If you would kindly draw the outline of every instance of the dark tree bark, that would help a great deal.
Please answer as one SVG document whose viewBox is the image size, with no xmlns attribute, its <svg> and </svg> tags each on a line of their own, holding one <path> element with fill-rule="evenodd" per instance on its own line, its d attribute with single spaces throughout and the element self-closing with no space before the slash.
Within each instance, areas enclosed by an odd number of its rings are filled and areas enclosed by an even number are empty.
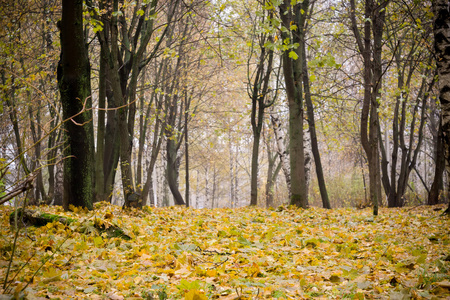
<svg viewBox="0 0 450 300">
<path fill-rule="evenodd" d="M 167 140 L 166 150 L 167 156 L 167 179 L 169 187 L 174 199 L 175 205 L 186 205 L 181 194 L 178 187 L 178 177 L 177 154 L 177 145 L 173 139 L 169 137 Z"/>
<path fill-rule="evenodd" d="M 184 143 L 185 149 L 185 197 L 186 207 L 190 207 L 190 178 L 189 167 L 190 169 L 189 162 L 189 133 L 188 129 L 189 119 L 189 113 L 190 105 L 191 101 L 187 95 L 186 93 L 184 97 L 185 98 L 185 102 L 184 123 L 184 137 L 185 145 Z"/>
<path fill-rule="evenodd" d="M 83 0 L 62 0 L 62 18 L 60 24 L 61 56 L 58 66 L 58 81 L 63 111 L 63 116 L 66 121 L 64 125 L 66 130 L 64 170 L 64 187 L 63 206 L 67 210 L 70 205 L 86 207 L 92 209 L 94 190 L 94 141 L 91 106 L 92 108 L 90 77 L 90 68 L 87 49 L 85 43 L 83 27 Z"/>
<path fill-rule="evenodd" d="M 25 154 L 20 134 L 19 124 L 15 102 L 14 96 L 15 98 L 14 76 L 12 82 L 12 87 L 11 91 L 8 96 L 5 97 L 5 102 L 9 109 L 9 114 L 10 120 L 13 126 L 13 130 L 17 148 L 17 156 L 20 160 L 19 162 L 22 167 L 26 176 L 32 172 L 28 168 L 26 159 L 24 154 Z M 6 83 L 5 75 L 3 71 L 2 73 L 2 80 L 5 85 Z"/>
<path fill-rule="evenodd" d="M 306 55 L 304 55 L 303 60 L 303 82 L 305 93 L 305 101 L 307 109 L 307 120 L 309 125 L 309 129 L 311 140 L 311 147 L 314 159 L 317 178 L 323 206 L 324 208 L 331 209 L 331 206 L 326 188 L 322 165 L 319 150 L 317 139 L 315 124 L 314 115 L 314 108 L 311 97 L 309 79 L 307 67 L 307 62 Z M 305 45 L 303 42 L 303 52 L 306 53 Z"/>
<path fill-rule="evenodd" d="M 289 146 L 291 178 L 291 193 L 290 204 L 304 208 L 308 208 L 308 200 L 306 186 L 305 167 L 304 163 L 305 159 L 303 143 L 303 91 L 302 87 L 304 47 L 300 46 L 293 50 L 298 58 L 292 57 L 292 52 L 284 51 L 282 55 L 282 61 L 289 111 L 289 135 L 290 139 Z M 282 30 L 282 40 L 287 39 L 299 44 L 305 43 L 304 36 L 304 28 L 309 5 L 309 1 L 305 0 L 301 3 L 297 3 L 291 7 L 291 1 L 285 0 L 280 5 L 280 16 L 284 27 L 289 30 L 294 24 L 298 29 L 286 32 Z"/>
<path fill-rule="evenodd" d="M 56 203 L 55 198 L 54 200 L 55 195 L 56 177 L 55 175 L 57 166 L 57 155 L 60 141 L 62 136 L 63 131 L 58 129 L 59 130 L 53 130 L 49 135 L 47 143 L 47 149 L 50 149 L 47 154 L 47 159 L 48 163 L 47 170 L 49 175 L 48 180 L 48 193 L 47 195 L 48 203 Z M 48 107 L 50 114 L 51 119 L 50 124 L 50 128 L 56 128 L 59 121 L 59 114 L 57 114 L 53 105 L 48 104 Z M 61 203 L 58 205 L 62 205 L 62 200 Z"/>
<path fill-rule="evenodd" d="M 147 177 L 142 190 L 143 204 L 146 205 L 148 197 L 150 197 L 150 205 L 156 204 L 154 200 L 153 183 L 153 174 L 158 156 L 161 148 L 165 123 L 163 123 L 161 118 L 157 115 L 155 120 L 150 158 L 147 170 Z M 154 95 L 157 109 L 156 110 L 156 114 L 161 113 L 162 104 L 162 100 L 157 98 L 159 97 Z M 146 120 L 150 119 L 149 110 L 146 115 Z M 165 115 L 168 112 L 164 110 L 163 114 Z"/>
<path fill-rule="evenodd" d="M 105 152 L 105 163 L 107 159 L 113 163 L 104 164 L 105 183 L 105 189 L 109 188 L 109 183 L 113 183 L 117 153 L 120 158 L 120 166 L 122 177 L 122 185 L 125 202 L 125 206 L 129 206 L 129 197 L 135 194 L 135 183 L 132 170 L 132 156 L 136 109 L 136 93 L 138 78 L 141 71 L 148 63 L 154 59 L 159 48 L 171 25 L 173 17 L 180 2 L 179 0 L 163 3 L 161 9 L 164 5 L 168 9 L 167 13 L 168 17 L 167 25 L 159 36 L 159 40 L 149 53 L 147 47 L 156 29 L 155 19 L 148 16 L 155 14 L 157 10 L 158 0 L 154 0 L 137 5 L 131 19 L 127 19 L 122 11 L 121 0 L 104 0 L 99 3 L 102 9 L 93 9 L 92 1 L 88 1 L 88 6 L 92 15 L 97 21 L 101 21 L 104 29 L 97 32 L 97 36 L 108 61 L 107 77 L 111 90 L 111 96 L 115 105 L 109 107 L 118 109 L 113 113 L 108 113 L 108 121 L 105 134 Z M 111 126 L 112 131 L 108 131 L 110 120 L 116 121 Z M 138 14 L 137 9 L 142 9 L 143 14 Z M 109 140 L 111 147 L 106 147 Z M 119 10 L 123 14 L 118 14 Z"/>
<path fill-rule="evenodd" d="M 433 3 L 433 9 L 435 17 L 434 24 L 435 49 L 437 69 L 439 76 L 438 87 L 439 85 L 439 98 L 441 106 L 441 121 L 443 142 L 445 151 L 446 169 L 448 174 L 450 175 L 450 27 L 449 23 L 450 17 L 449 4 L 447 0 L 435 0 Z M 446 214 L 450 213 L 450 201 Z M 447 182 L 447 188 L 450 189 L 449 184 Z M 449 197 L 449 189 L 447 192 L 447 197 Z"/>
<path fill-rule="evenodd" d="M 427 205 L 434 205 L 438 204 L 442 195 L 441 194 L 443 190 L 443 177 L 445 169 L 445 151 L 443 143 L 442 127 L 440 122 L 438 130 L 436 144 L 435 165 L 435 169 L 434 178 L 427 201 Z"/>
<path fill-rule="evenodd" d="M 275 98 L 269 99 L 270 89 L 269 81 L 273 72 L 273 67 L 272 69 L 274 51 L 265 47 L 266 43 L 273 43 L 273 37 L 269 34 L 260 33 L 255 38 L 259 53 L 258 62 L 256 66 L 256 72 L 252 83 L 249 87 L 249 95 L 252 102 L 251 118 L 251 122 L 253 137 L 252 155 L 251 164 L 251 194 L 250 205 L 254 206 L 257 205 L 258 191 L 258 178 L 259 156 L 259 148 L 264 119 L 265 109 L 271 106 L 274 102 Z M 266 15 L 261 16 L 263 23 L 267 17 L 269 20 L 273 18 L 273 10 L 269 10 Z M 249 58 L 248 69 L 250 66 L 250 60 Z M 250 57 L 254 54 L 251 52 Z"/>
<path fill-rule="evenodd" d="M 386 140 L 386 146 L 380 141 L 382 176 L 382 180 L 389 207 L 401 207 L 405 205 L 405 199 L 404 195 L 408 186 L 408 181 L 411 171 L 416 168 L 417 159 L 420 152 L 424 136 L 424 129 L 426 121 L 426 114 L 429 96 L 432 92 L 435 81 L 436 74 L 432 74 L 429 67 L 431 63 L 431 54 L 425 49 L 422 40 L 426 40 L 427 36 L 432 31 L 418 32 L 415 27 L 406 27 L 400 30 L 398 28 L 398 22 L 396 18 L 387 18 L 386 25 L 387 45 L 393 53 L 391 62 L 396 73 L 397 88 L 400 92 L 396 98 L 392 120 L 392 147 Z M 421 74 L 422 80 L 418 82 L 419 86 L 415 86 L 417 81 L 413 78 Z M 414 10 L 411 17 L 413 19 L 422 11 Z M 402 43 L 407 38 L 412 39 L 410 43 Z M 380 127 L 379 130 L 379 139 L 382 140 Z M 392 156 L 388 155 L 390 148 L 392 149 Z M 386 128 L 387 137 L 390 128 Z"/>
<path fill-rule="evenodd" d="M 365 19 L 363 37 L 359 31 L 356 20 L 356 8 L 355 1 L 351 0 L 350 14 L 353 32 L 363 61 L 364 69 L 363 82 L 364 80 L 364 96 L 361 114 L 361 143 L 366 154 L 368 162 L 369 172 L 369 192 L 373 207 L 373 214 L 378 216 L 378 207 L 381 200 L 381 180 L 379 150 L 379 138 L 378 99 L 380 96 L 380 92 L 382 76 L 382 64 L 381 57 L 383 26 L 384 28 L 386 10 L 389 0 L 384 0 L 379 3 L 373 0 L 366 0 L 364 16 Z"/>
<path fill-rule="evenodd" d="M 40 107 L 38 107 L 35 118 L 31 106 L 29 106 L 28 111 L 30 119 L 30 128 L 34 146 L 34 163 L 37 163 L 41 158 L 41 142 L 40 140 L 42 136 L 41 128 Z M 35 195 L 34 198 L 37 204 L 41 198 L 43 202 L 46 202 L 47 193 L 46 195 L 45 190 L 43 179 L 42 172 L 43 171 L 39 170 L 36 179 Z M 35 121 L 38 125 L 38 128 L 36 130 Z M 35 166 L 32 168 L 34 169 L 37 167 Z M 31 96 L 29 99 L 31 100 Z"/>
</svg>

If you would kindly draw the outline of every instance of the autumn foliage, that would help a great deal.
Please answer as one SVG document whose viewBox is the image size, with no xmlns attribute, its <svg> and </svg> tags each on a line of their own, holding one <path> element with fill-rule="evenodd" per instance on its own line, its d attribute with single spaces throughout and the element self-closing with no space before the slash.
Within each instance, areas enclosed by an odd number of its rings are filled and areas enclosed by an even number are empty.
<svg viewBox="0 0 450 300">
<path fill-rule="evenodd" d="M 56 222 L 38 228 L 32 227 L 23 228 L 19 232 L 6 290 L 2 292 L 20 296 L 23 292 L 28 299 L 272 299 L 405 299 L 411 297 L 415 299 L 434 299 L 450 297 L 450 224 L 447 216 L 442 216 L 442 206 L 387 209 L 382 207 L 380 216 L 374 217 L 370 209 L 358 210 L 352 208 L 329 210 L 314 208 L 306 210 L 282 206 L 276 209 L 251 208 L 202 210 L 182 207 L 154 208 L 146 207 L 142 210 L 124 211 L 119 207 L 100 202 L 93 211 L 79 210 L 64 212 L 61 207 L 38 207 L 39 211 L 63 216 L 78 220 L 68 225 Z M 12 253 L 15 231 L 8 221 L 12 207 L 1 206 L 0 278 L 4 280 Z M 109 238 L 97 230 L 98 225 L 121 227 L 132 239 Z"/>
</svg>

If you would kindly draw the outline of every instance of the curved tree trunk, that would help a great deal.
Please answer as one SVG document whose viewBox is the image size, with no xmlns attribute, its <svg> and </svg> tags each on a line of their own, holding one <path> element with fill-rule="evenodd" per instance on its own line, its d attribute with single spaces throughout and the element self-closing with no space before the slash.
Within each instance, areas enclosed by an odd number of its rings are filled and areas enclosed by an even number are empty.
<svg viewBox="0 0 450 300">
<path fill-rule="evenodd" d="M 290 176 L 289 161 L 288 152 L 286 149 L 283 136 L 280 119 L 272 113 L 271 116 L 271 121 L 274 133 L 277 149 L 277 153 L 280 159 L 281 164 L 281 168 L 284 174 L 287 188 L 289 193 L 289 199 L 290 197 Z"/>
<path fill-rule="evenodd" d="M 177 151 L 176 147 L 175 142 L 172 138 L 168 138 L 167 141 L 167 179 L 169 187 L 174 199 L 175 205 L 186 205 L 181 194 L 178 187 L 178 183 L 177 160 Z"/>
</svg>

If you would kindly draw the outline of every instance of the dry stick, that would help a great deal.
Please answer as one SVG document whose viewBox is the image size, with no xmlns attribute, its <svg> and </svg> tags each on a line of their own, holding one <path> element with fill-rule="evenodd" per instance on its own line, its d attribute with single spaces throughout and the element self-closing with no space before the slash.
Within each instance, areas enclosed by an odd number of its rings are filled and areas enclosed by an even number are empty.
<svg viewBox="0 0 450 300">
<path fill-rule="evenodd" d="M 36 252 L 31 256 L 30 255 L 30 259 L 29 257 L 28 259 L 21 267 L 10 281 L 8 285 L 4 288 L 5 294 L 6 292 L 6 291 L 12 283 L 13 281 L 14 283 L 14 280 L 18 275 L 24 268 L 34 256 L 35 256 Z"/>
<path fill-rule="evenodd" d="M 12 249 L 8 266 L 7 271 L 5 276 L 5 280 L 3 285 L 3 289 L 6 290 L 7 285 L 9 287 L 7 284 L 10 271 L 13 260 L 14 255 L 17 243 L 18 236 L 20 231 L 20 228 L 17 223 L 18 223 L 18 213 L 16 208 L 15 213 L 15 224 L 16 230 L 14 238 L 13 248 Z M 22 211 L 24 211 L 27 203 L 26 196 L 23 204 Z"/>
<path fill-rule="evenodd" d="M 33 187 L 31 184 L 31 182 L 34 178 L 35 176 L 31 177 L 33 178 L 28 178 L 26 181 L 24 186 L 22 187 L 17 188 L 8 194 L 3 197 L 0 197 L 0 205 L 21 194 L 27 191 Z"/>
</svg>

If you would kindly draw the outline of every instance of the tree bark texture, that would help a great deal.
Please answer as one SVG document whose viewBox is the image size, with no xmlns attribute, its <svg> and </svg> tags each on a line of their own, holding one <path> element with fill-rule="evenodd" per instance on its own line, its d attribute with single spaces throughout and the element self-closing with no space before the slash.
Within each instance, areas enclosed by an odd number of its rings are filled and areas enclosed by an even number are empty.
<svg viewBox="0 0 450 300">
<path fill-rule="evenodd" d="M 441 124 L 439 126 L 437 139 L 436 144 L 435 166 L 435 170 L 433 182 L 428 196 L 427 203 L 429 205 L 435 205 L 440 202 L 441 194 L 443 190 L 443 177 L 445 169 L 446 162 L 445 161 L 445 154 L 444 150 L 442 129 Z"/>
<path fill-rule="evenodd" d="M 277 153 L 280 159 L 281 165 L 282 170 L 284 174 L 287 188 L 289 193 L 289 200 L 290 198 L 290 191 L 291 193 L 290 184 L 290 174 L 289 157 L 287 149 L 286 149 L 283 136 L 284 136 L 282 129 L 282 124 L 278 116 L 276 116 L 272 111 L 271 117 L 271 121 L 273 129 L 276 142 L 277 149 Z"/>
<path fill-rule="evenodd" d="M 439 99 L 441 106 L 441 118 L 442 134 L 445 153 L 447 175 L 450 175 L 450 11 L 449 2 L 446 0 L 435 0 L 433 3 L 433 8 L 435 17 L 434 24 L 435 47 L 436 61 L 439 78 L 438 84 L 439 92 Z M 449 207 L 446 212 L 449 213 L 450 207 L 450 200 L 449 202 Z M 447 181 L 447 188 L 450 189 L 449 184 Z M 449 197 L 449 190 L 447 190 L 447 197 Z"/>
<path fill-rule="evenodd" d="M 92 107 L 90 79 L 90 68 L 87 49 L 85 43 L 83 28 L 83 0 L 62 0 L 62 18 L 60 24 L 61 56 L 58 66 L 58 81 L 65 124 L 66 136 L 64 168 L 64 190 L 63 203 L 65 210 L 70 205 L 86 207 L 92 209 L 94 190 L 94 139 L 91 107 Z"/>
<path fill-rule="evenodd" d="M 304 71 L 303 81 L 305 92 L 305 101 L 307 109 L 307 119 L 309 128 L 311 147 L 314 159 L 317 178 L 323 206 L 324 208 L 331 209 L 331 206 L 326 188 L 322 165 L 319 150 L 315 125 L 314 112 L 314 108 L 311 97 L 309 79 L 307 67 L 307 62 L 306 55 L 304 55 L 303 60 L 303 65 Z M 301 44 L 304 47 L 303 52 L 306 53 L 305 43 Z"/>
<path fill-rule="evenodd" d="M 289 135 L 290 141 L 289 145 L 290 159 L 291 191 L 290 204 L 303 208 L 308 208 L 308 203 L 307 192 L 304 161 L 305 161 L 303 142 L 303 91 L 302 87 L 303 69 L 303 47 L 299 46 L 294 50 L 298 58 L 294 59 L 290 57 L 288 51 L 283 52 L 282 56 L 282 60 L 289 111 Z M 304 28 L 309 2 L 306 0 L 291 6 L 291 1 L 285 0 L 280 6 L 280 16 L 284 27 L 288 29 L 294 25 L 298 26 L 296 30 L 289 33 L 282 32 L 282 36 L 283 40 L 290 39 L 293 43 L 297 43 L 300 45 L 305 42 L 304 37 Z"/>
<path fill-rule="evenodd" d="M 251 122 L 253 137 L 253 143 L 251 167 L 251 198 L 250 205 L 257 205 L 258 193 L 258 179 L 259 157 L 259 149 L 262 129 L 263 127 L 265 109 L 273 105 L 274 99 L 269 99 L 270 87 L 270 81 L 273 70 L 272 66 L 274 51 L 265 47 L 265 43 L 269 42 L 273 43 L 273 36 L 265 34 L 260 34 L 254 38 L 258 41 L 258 49 L 260 52 L 252 85 L 249 89 L 249 95 L 252 101 Z M 273 18 L 273 10 L 268 10 L 268 16 L 262 16 L 264 22 L 265 17 L 270 19 Z"/>
<path fill-rule="evenodd" d="M 365 20 L 364 24 L 363 37 L 358 28 L 356 18 L 356 6 L 354 0 L 350 0 L 350 16 L 352 25 L 352 29 L 363 61 L 364 71 L 363 75 L 364 87 L 364 95 L 361 113 L 361 143 L 368 160 L 369 176 L 369 193 L 371 201 L 373 205 L 373 214 L 378 216 L 378 207 L 381 200 L 381 179 L 379 150 L 379 137 L 378 100 L 380 96 L 381 83 L 382 79 L 382 64 L 381 57 L 383 28 L 385 21 L 386 7 L 390 0 L 384 0 L 377 4 L 374 0 L 366 0 L 364 16 Z"/>
</svg>

